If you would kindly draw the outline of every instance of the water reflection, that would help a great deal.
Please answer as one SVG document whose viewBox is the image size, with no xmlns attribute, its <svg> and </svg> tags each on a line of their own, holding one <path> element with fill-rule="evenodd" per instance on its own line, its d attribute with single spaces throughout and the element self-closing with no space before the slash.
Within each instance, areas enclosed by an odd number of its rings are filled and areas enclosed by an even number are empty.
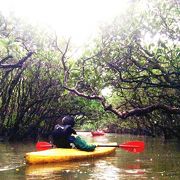
<svg viewBox="0 0 180 180">
<path fill-rule="evenodd" d="M 50 163 L 48 164 L 43 164 L 31 165 L 27 165 L 25 170 L 26 178 L 27 179 L 43 179 L 49 177 L 53 178 L 58 177 L 63 177 L 63 174 L 64 172 L 68 174 L 71 171 L 78 170 L 79 168 L 79 163 Z"/>
<path fill-rule="evenodd" d="M 55 178 L 64 179 L 83 179 L 100 180 L 121 179 L 132 179 L 134 178 L 143 179 L 147 178 L 146 171 L 145 169 L 142 169 L 140 164 L 129 165 L 121 168 L 118 167 L 110 161 L 114 159 L 113 157 L 112 159 L 106 158 L 108 159 L 90 161 L 84 162 L 79 162 L 63 163 L 32 165 L 26 166 L 25 172 L 26 176 L 26 179 L 30 180 L 41 179 L 57 179 Z"/>
<path fill-rule="evenodd" d="M 91 142 L 103 143 L 110 142 L 116 142 L 120 144 L 124 142 L 135 140 L 144 140 L 146 145 L 144 152 L 139 154 L 133 154 L 123 150 L 117 148 L 116 153 L 109 156 L 96 159 L 91 159 L 87 160 L 63 163 L 57 164 L 29 165 L 24 165 L 24 153 L 31 151 L 35 151 L 35 143 L 28 143 L 0 144 L 0 179 L 21 180 L 27 179 L 28 180 L 42 180 L 46 179 L 61 180 L 70 180 L 74 179 L 81 180 L 107 180 L 113 179 L 128 180 L 145 180 L 143 179 L 164 180 L 168 179 L 179 180 L 180 178 L 180 153 L 178 147 L 178 143 L 175 141 L 170 141 L 165 143 L 160 139 L 147 138 L 132 136 L 125 135 L 107 134 L 105 136 L 93 137 L 88 133 L 84 134 L 84 138 Z"/>
<path fill-rule="evenodd" d="M 91 173 L 90 176 L 91 179 L 101 179 L 103 180 L 108 179 L 112 179 L 117 178 L 119 173 L 120 173 L 120 169 L 116 167 L 111 163 L 104 160 L 100 160 L 102 161 L 99 161 L 95 163 L 95 167 L 93 168 Z"/>
<path fill-rule="evenodd" d="M 118 166 L 118 163 L 116 162 L 114 157 L 110 158 L 107 158 L 104 160 L 99 161 L 95 163 L 95 167 L 92 172 L 91 177 L 91 179 L 107 180 L 112 179 L 132 179 L 136 177 L 137 178 L 138 176 L 138 179 L 143 179 L 147 178 L 146 170 L 143 168 L 142 168 L 140 163 L 128 164 L 129 163 L 121 165 L 123 166 Z"/>
<path fill-rule="evenodd" d="M 23 166 L 25 166 L 24 160 L 23 157 L 25 155 L 21 153 L 23 153 L 22 148 L 22 144 L 21 146 L 21 150 L 19 150 L 18 145 L 19 144 L 14 145 L 16 144 L 7 144 L 1 143 L 0 146 L 0 172 L 2 171 L 6 171 L 14 169 L 18 171 L 19 168 Z"/>
</svg>

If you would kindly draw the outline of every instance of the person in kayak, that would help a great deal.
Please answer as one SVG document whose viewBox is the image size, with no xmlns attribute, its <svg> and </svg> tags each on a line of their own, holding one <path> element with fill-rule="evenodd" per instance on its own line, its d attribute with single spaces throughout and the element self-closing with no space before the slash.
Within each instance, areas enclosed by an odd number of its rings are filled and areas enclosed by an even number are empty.
<svg viewBox="0 0 180 180">
<path fill-rule="evenodd" d="M 53 143 L 57 148 L 71 148 L 70 141 L 69 143 L 69 138 L 70 138 L 72 134 L 76 134 L 76 132 L 73 128 L 73 127 L 75 123 L 74 118 L 70 116 L 65 116 L 62 120 L 62 125 L 59 124 L 55 125 L 54 129 L 52 133 L 52 137 Z"/>
<path fill-rule="evenodd" d="M 52 140 L 54 145 L 58 148 L 72 148 L 72 143 L 78 149 L 85 151 L 93 151 L 96 147 L 97 146 L 89 144 L 79 136 L 77 136 L 77 134 L 75 130 L 73 128 L 75 124 L 75 121 L 73 117 L 71 116 L 65 116 L 62 120 L 62 125 L 59 124 L 55 125 L 55 127 L 52 133 Z"/>
</svg>

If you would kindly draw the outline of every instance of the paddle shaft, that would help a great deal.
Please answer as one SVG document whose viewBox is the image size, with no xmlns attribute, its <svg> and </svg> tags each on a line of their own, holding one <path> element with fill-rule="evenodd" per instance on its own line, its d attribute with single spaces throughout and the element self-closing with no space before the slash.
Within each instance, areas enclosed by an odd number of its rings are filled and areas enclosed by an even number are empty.
<svg viewBox="0 0 180 180">
<path fill-rule="evenodd" d="M 122 144 L 116 145 L 118 144 L 103 144 L 95 145 L 98 147 L 116 147 L 121 148 L 127 151 L 134 153 L 138 153 L 144 151 L 144 142 L 140 141 L 129 141 L 131 142 L 127 142 Z M 53 148 L 53 145 L 47 142 L 38 142 L 36 145 L 37 150 L 43 150 Z"/>
<path fill-rule="evenodd" d="M 119 145 L 111 145 L 103 144 L 105 145 L 101 144 L 103 145 L 100 144 L 95 146 L 98 147 L 119 147 Z"/>
<path fill-rule="evenodd" d="M 102 144 L 103 145 L 100 144 L 95 146 L 100 147 L 122 147 L 127 148 L 125 147 L 130 148 L 139 148 L 139 146 L 131 145 L 122 145 L 124 144 L 120 145 L 113 145 L 109 144 L 111 145 L 105 144 L 104 145 Z"/>
</svg>

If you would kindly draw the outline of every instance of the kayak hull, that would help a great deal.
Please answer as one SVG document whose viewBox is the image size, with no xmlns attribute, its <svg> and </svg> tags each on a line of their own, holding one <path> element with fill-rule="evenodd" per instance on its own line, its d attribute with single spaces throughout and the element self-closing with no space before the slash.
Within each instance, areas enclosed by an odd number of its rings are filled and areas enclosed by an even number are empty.
<svg viewBox="0 0 180 180">
<path fill-rule="evenodd" d="M 114 152 L 116 148 L 114 147 L 96 147 L 96 149 L 94 151 L 90 152 L 82 151 L 77 149 L 73 149 L 57 148 L 41 151 L 26 153 L 25 156 L 26 163 L 30 164 L 34 164 L 51 163 L 55 163 L 68 161 L 81 160 L 90 158 L 94 158 L 99 157 L 106 156 Z"/>
</svg>

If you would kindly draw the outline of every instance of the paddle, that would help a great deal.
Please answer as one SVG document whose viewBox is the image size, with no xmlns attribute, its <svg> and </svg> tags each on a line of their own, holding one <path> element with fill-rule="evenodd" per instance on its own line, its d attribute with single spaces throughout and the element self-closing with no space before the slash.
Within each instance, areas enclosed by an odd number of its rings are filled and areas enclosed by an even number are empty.
<svg viewBox="0 0 180 180">
<path fill-rule="evenodd" d="M 97 147 L 118 147 L 123 149 L 129 152 L 135 153 L 139 153 L 144 151 L 144 142 L 142 141 L 129 141 L 131 142 L 122 143 L 124 144 L 114 145 L 109 144 L 111 145 L 106 144 L 108 145 L 97 145 Z"/>
<path fill-rule="evenodd" d="M 118 147 L 123 149 L 129 152 L 134 153 L 139 153 L 143 151 L 144 149 L 144 142 L 142 141 L 129 141 L 131 142 L 127 142 L 119 145 L 108 144 L 104 144 L 100 145 L 102 144 L 97 145 L 97 147 Z M 36 149 L 39 150 L 44 150 L 49 149 L 53 147 L 53 145 L 47 142 L 38 142 L 36 145 Z"/>
</svg>

